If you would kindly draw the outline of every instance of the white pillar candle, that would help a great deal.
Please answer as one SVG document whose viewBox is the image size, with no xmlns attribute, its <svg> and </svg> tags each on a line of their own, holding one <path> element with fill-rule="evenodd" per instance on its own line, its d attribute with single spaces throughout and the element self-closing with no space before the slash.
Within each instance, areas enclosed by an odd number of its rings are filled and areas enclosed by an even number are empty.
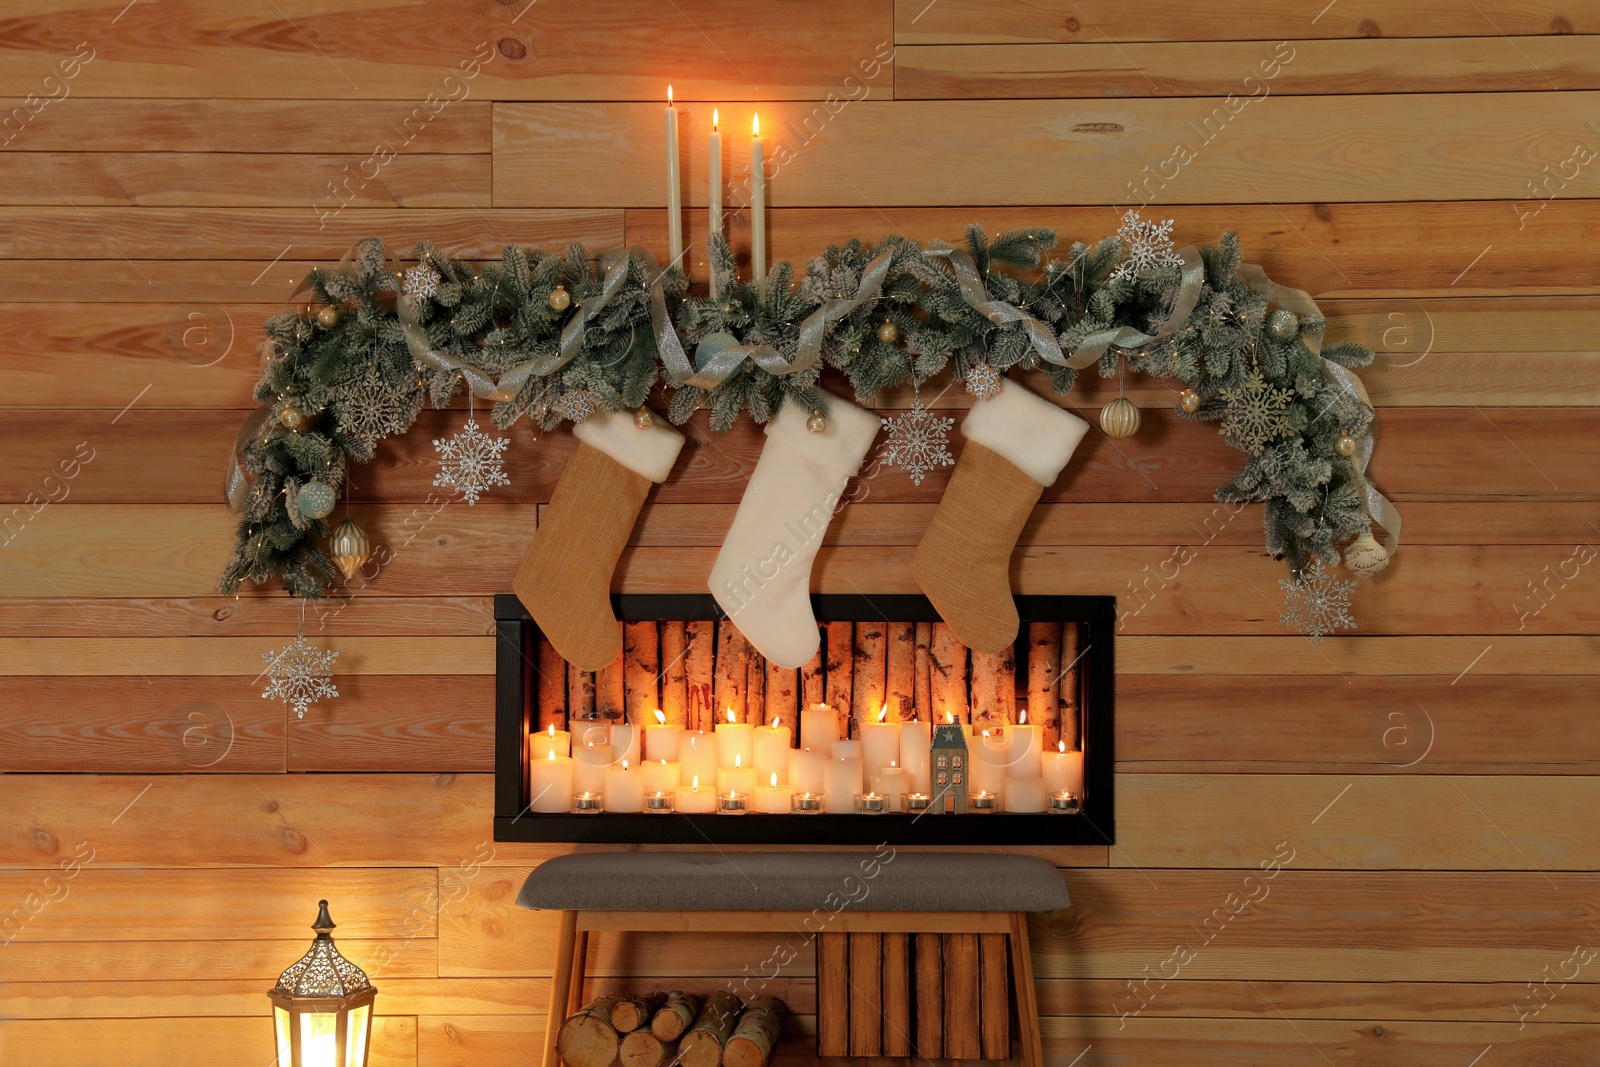
<svg viewBox="0 0 1600 1067">
<path fill-rule="evenodd" d="M 795 791 L 821 793 L 823 789 L 825 756 L 809 749 L 791 750 L 789 757 L 788 782 Z"/>
<path fill-rule="evenodd" d="M 654 762 L 646 761 L 639 767 L 639 773 L 644 780 L 644 792 L 674 792 L 680 783 L 680 767 L 679 763 L 662 760 Z"/>
<path fill-rule="evenodd" d="M 1043 764 L 1043 777 L 1050 792 L 1069 791 L 1081 796 L 1083 792 L 1083 752 L 1068 750 L 1064 742 L 1058 742 L 1058 752 L 1045 754 Z"/>
<path fill-rule="evenodd" d="M 754 766 L 758 777 L 762 779 L 775 772 L 784 780 L 787 776 L 792 733 L 789 727 L 781 725 L 781 719 L 775 718 L 772 725 L 756 727 L 753 731 Z"/>
<path fill-rule="evenodd" d="M 788 787 L 780 785 L 780 776 L 776 773 L 769 774 L 768 785 L 757 787 L 754 791 L 752 810 L 758 813 L 788 814 L 790 810 L 792 792 Z"/>
<path fill-rule="evenodd" d="M 678 125 L 678 117 L 672 100 L 672 88 L 669 84 L 666 114 L 667 190 L 669 251 L 671 258 L 669 266 L 679 266 L 683 254 L 682 217 Z"/>
<path fill-rule="evenodd" d="M 735 756 L 734 766 L 720 768 L 717 774 L 717 791 L 722 794 L 731 792 L 746 795 L 753 793 L 758 778 L 755 768 L 744 765 L 741 756 Z"/>
<path fill-rule="evenodd" d="M 854 797 L 863 791 L 863 765 L 860 759 L 834 759 L 826 762 L 824 769 L 824 783 L 825 811 L 829 813 L 854 813 Z"/>
<path fill-rule="evenodd" d="M 1043 812 L 1047 804 L 1047 791 L 1043 778 L 1033 776 L 1012 776 L 1006 780 L 1003 798 L 1004 810 L 1008 812 Z"/>
<path fill-rule="evenodd" d="M 605 781 L 605 770 L 611 762 L 611 748 L 609 744 L 595 744 L 591 742 L 574 749 L 573 792 L 589 791 L 599 793 L 603 792 Z"/>
<path fill-rule="evenodd" d="M 1007 774 L 1012 777 L 1036 778 L 1042 776 L 1042 739 L 1040 726 L 1026 723 L 1027 714 L 1024 710 L 1019 717 L 1019 723 L 1005 727 L 1005 734 L 1012 739 Z"/>
<path fill-rule="evenodd" d="M 851 760 L 861 760 L 863 756 L 863 749 L 862 742 L 858 740 L 840 740 L 833 743 L 831 747 L 831 757 L 836 760 L 846 759 Z"/>
<path fill-rule="evenodd" d="M 759 116 L 753 118 L 751 146 L 752 192 L 752 271 L 755 284 L 760 285 L 765 281 L 767 267 L 766 252 L 766 180 L 764 170 L 764 143 L 760 135 Z"/>
<path fill-rule="evenodd" d="M 983 731 L 982 736 L 973 740 L 969 747 L 970 791 L 987 790 L 998 795 L 1002 792 L 1006 774 L 1006 763 L 1009 758 L 1011 745 L 1008 739 Z"/>
<path fill-rule="evenodd" d="M 906 773 L 910 790 L 925 793 L 931 793 L 931 767 L 930 762 L 931 722 L 902 722 L 900 726 L 899 765 Z"/>
<path fill-rule="evenodd" d="M 602 745 L 609 744 L 609 724 L 595 720 L 581 720 L 569 724 L 571 729 L 571 742 L 570 747 L 574 750 L 592 745 Z"/>
<path fill-rule="evenodd" d="M 807 706 L 801 713 L 801 747 L 821 752 L 829 752 L 834 742 L 842 739 L 839 711 L 826 703 Z"/>
<path fill-rule="evenodd" d="M 617 723 L 610 728 L 609 741 L 612 750 L 611 763 L 627 760 L 631 766 L 638 766 L 641 756 L 641 731 L 639 726 L 629 723 Z"/>
<path fill-rule="evenodd" d="M 672 762 L 679 759 L 679 748 L 685 729 L 682 725 L 666 723 L 665 713 L 657 709 L 653 714 L 657 722 L 644 726 L 643 758 L 650 761 L 664 761 Z"/>
<path fill-rule="evenodd" d="M 902 797 L 904 793 L 912 791 L 909 787 L 910 778 L 905 769 L 893 765 L 875 774 L 872 782 L 874 791 L 886 797 L 886 811 L 897 812 L 901 810 Z"/>
<path fill-rule="evenodd" d="M 708 198 L 709 214 L 709 234 L 714 235 L 723 233 L 722 202 L 723 191 L 722 178 L 722 141 L 719 129 L 719 112 L 714 108 L 713 115 L 713 127 L 710 135 L 709 156 L 709 194 Z M 710 280 L 710 292 L 713 297 L 718 295 L 716 276 L 713 270 Z"/>
<path fill-rule="evenodd" d="M 714 738 L 703 731 L 685 734 L 679 748 L 680 779 L 685 782 L 697 776 L 709 786 L 714 784 L 718 761 L 717 747 Z"/>
<path fill-rule="evenodd" d="M 568 810 L 573 792 L 573 777 L 574 761 L 570 758 L 557 756 L 550 751 L 544 758 L 530 764 L 530 807 L 532 811 L 545 813 L 564 812 Z"/>
<path fill-rule="evenodd" d="M 691 779 L 689 786 L 681 786 L 677 789 L 675 797 L 675 810 L 680 813 L 714 813 L 717 805 L 717 790 L 708 785 L 703 787 L 697 777 Z"/>
<path fill-rule="evenodd" d="M 717 723 L 714 727 L 719 766 L 724 767 L 733 767 L 736 757 L 742 757 L 744 765 L 751 766 L 753 758 L 753 727 L 748 722 L 742 723 L 737 721 L 732 710 L 727 709 L 727 722 Z"/>
<path fill-rule="evenodd" d="M 552 752 L 559 757 L 566 757 L 571 755 L 571 734 L 567 731 L 558 731 L 552 723 L 546 731 L 529 734 L 529 752 L 530 760 L 544 760 L 547 753 Z"/>
<path fill-rule="evenodd" d="M 861 738 L 862 758 L 869 778 L 893 763 L 897 765 L 900 758 L 900 723 L 887 721 L 887 706 L 885 705 L 876 721 L 863 722 Z"/>
<path fill-rule="evenodd" d="M 632 771 L 628 760 L 624 759 L 619 765 L 606 768 L 603 796 L 604 811 L 609 812 L 636 813 L 642 811 L 645 779 L 642 774 Z"/>
</svg>

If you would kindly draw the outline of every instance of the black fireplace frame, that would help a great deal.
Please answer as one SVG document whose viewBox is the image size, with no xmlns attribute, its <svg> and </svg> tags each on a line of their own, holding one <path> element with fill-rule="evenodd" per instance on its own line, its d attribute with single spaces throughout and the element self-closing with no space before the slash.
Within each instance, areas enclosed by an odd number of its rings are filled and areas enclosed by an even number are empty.
<svg viewBox="0 0 1600 1067">
<path fill-rule="evenodd" d="M 686 815 L 533 813 L 526 809 L 526 741 L 537 685 L 537 625 L 514 594 L 495 596 L 496 652 L 495 810 L 494 841 L 666 844 L 943 845 L 1108 845 L 1114 843 L 1114 668 L 1115 598 L 1106 596 L 1015 596 L 1021 622 L 1079 622 L 1085 768 L 1081 814 L 795 815 Z M 941 621 L 928 598 L 915 595 L 823 595 L 810 597 L 818 621 Z M 720 620 L 726 616 L 709 594 L 613 594 L 615 616 L 623 621 Z M 1019 643 L 1019 672 L 1024 670 L 1025 640 Z"/>
</svg>

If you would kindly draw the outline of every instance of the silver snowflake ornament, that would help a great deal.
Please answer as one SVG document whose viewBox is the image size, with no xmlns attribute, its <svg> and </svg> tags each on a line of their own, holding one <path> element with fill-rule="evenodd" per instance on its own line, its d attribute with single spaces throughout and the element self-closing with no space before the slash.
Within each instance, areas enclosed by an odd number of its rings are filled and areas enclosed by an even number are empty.
<svg viewBox="0 0 1600 1067">
<path fill-rule="evenodd" d="M 432 266 L 422 263 L 405 271 L 402 279 L 403 293 L 412 300 L 423 300 L 431 298 L 437 293 L 442 280 L 440 275 Z"/>
<path fill-rule="evenodd" d="M 1259 369 L 1253 369 L 1241 386 L 1222 389 L 1219 394 L 1227 406 L 1220 433 L 1252 455 L 1259 455 L 1266 444 L 1284 435 L 1289 429 L 1288 406 L 1292 398 L 1289 391 L 1275 388 L 1262 377 Z"/>
<path fill-rule="evenodd" d="M 555 402 L 555 408 L 565 418 L 576 424 L 582 423 L 596 411 L 597 406 L 594 395 L 584 388 L 563 393 Z"/>
<path fill-rule="evenodd" d="M 302 632 L 295 641 L 279 650 L 263 652 L 263 657 L 267 662 L 268 684 L 261 695 L 266 699 L 278 699 L 291 706 L 299 718 L 303 718 L 309 706 L 324 698 L 336 698 L 340 695 L 332 680 L 332 669 L 339 653 L 333 650 L 323 651 L 310 645 Z"/>
<path fill-rule="evenodd" d="M 1001 386 L 1001 375 L 990 363 L 976 363 L 970 367 L 964 381 L 965 390 L 971 395 L 980 400 L 990 399 L 999 393 Z"/>
<path fill-rule="evenodd" d="M 1295 629 L 1305 636 L 1314 647 L 1319 646 L 1322 638 L 1340 629 L 1355 630 L 1357 626 L 1350 614 L 1350 594 L 1358 582 L 1339 580 L 1318 561 L 1297 578 L 1280 579 L 1279 584 L 1285 595 L 1285 606 L 1279 624 Z"/>
<path fill-rule="evenodd" d="M 493 486 L 510 486 L 510 481 L 503 468 L 503 454 L 509 443 L 509 438 L 488 436 L 482 433 L 475 419 L 469 418 L 461 432 L 449 438 L 434 439 L 433 444 L 439 453 L 441 469 L 434 479 L 433 486 L 458 491 L 469 505 L 474 505 L 481 494 Z"/>
<path fill-rule="evenodd" d="M 420 388 L 397 389 L 389 385 L 375 367 L 368 367 L 361 379 L 345 389 L 332 406 L 342 432 L 370 444 L 380 439 L 405 432 L 411 425 L 422 407 L 423 399 Z"/>
<path fill-rule="evenodd" d="M 914 484 L 920 485 L 927 472 L 936 468 L 951 466 L 955 461 L 948 448 L 948 436 L 955 419 L 935 417 L 917 398 L 908 414 L 881 419 L 883 427 L 889 434 L 880 457 L 885 466 L 898 467 L 906 472 Z"/>
<path fill-rule="evenodd" d="M 1124 216 L 1118 234 L 1124 253 L 1124 259 L 1110 275 L 1112 281 L 1136 277 L 1145 272 L 1171 266 L 1183 266 L 1183 260 L 1176 252 L 1171 236 L 1174 220 L 1169 219 L 1159 222 L 1143 220 L 1137 211 L 1130 210 Z"/>
</svg>

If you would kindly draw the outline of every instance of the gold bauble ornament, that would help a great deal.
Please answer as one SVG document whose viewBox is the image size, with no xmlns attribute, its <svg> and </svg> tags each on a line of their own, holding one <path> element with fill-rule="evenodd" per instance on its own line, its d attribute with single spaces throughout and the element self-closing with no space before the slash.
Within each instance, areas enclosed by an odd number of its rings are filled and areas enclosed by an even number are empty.
<svg viewBox="0 0 1600 1067">
<path fill-rule="evenodd" d="M 341 319 L 341 311 L 335 306 L 325 306 L 316 313 L 317 322 L 324 328 L 331 329 L 337 326 Z"/>
<path fill-rule="evenodd" d="M 1286 341 L 1292 339 L 1298 335 L 1300 324 L 1299 318 L 1294 312 L 1284 308 L 1280 308 L 1271 312 L 1266 321 L 1266 332 L 1273 338 L 1280 341 Z"/>
<path fill-rule="evenodd" d="M 1195 413 L 1201 407 L 1201 397 L 1192 389 L 1185 388 L 1179 395 L 1179 405 L 1182 411 L 1191 414 Z"/>
<path fill-rule="evenodd" d="M 277 414 L 277 420 L 283 427 L 292 431 L 299 430 L 305 425 L 307 418 L 305 413 L 290 403 L 286 402 L 280 405 Z"/>
<path fill-rule="evenodd" d="M 549 293 L 548 303 L 552 310 L 559 312 L 567 310 L 571 306 L 572 300 L 571 296 L 563 286 L 558 285 Z"/>
<path fill-rule="evenodd" d="M 1369 529 L 1364 531 L 1345 549 L 1343 558 L 1346 568 L 1359 579 L 1364 581 L 1372 577 L 1388 565 L 1388 552 L 1376 540 Z"/>
<path fill-rule="evenodd" d="M 648 408 L 642 408 L 634 413 L 633 421 L 638 429 L 645 430 L 650 429 L 654 424 L 654 415 Z"/>
<path fill-rule="evenodd" d="M 347 581 L 353 578 L 363 564 L 370 558 L 371 552 L 369 541 L 364 531 L 351 518 L 347 518 L 335 528 L 329 542 L 330 554 Z"/>
<path fill-rule="evenodd" d="M 1124 396 L 1119 396 L 1103 407 L 1099 418 L 1101 429 L 1109 436 L 1116 439 L 1124 439 L 1132 435 L 1139 429 L 1141 418 L 1139 408 L 1130 400 Z"/>
<path fill-rule="evenodd" d="M 1346 431 L 1341 431 L 1334 444 L 1334 451 L 1341 457 L 1349 457 L 1355 454 L 1357 447 L 1357 440 Z"/>
<path fill-rule="evenodd" d="M 876 335 L 879 340 L 886 344 L 895 344 L 900 338 L 900 332 L 898 326 L 892 321 L 886 320 L 877 327 Z"/>
<path fill-rule="evenodd" d="M 806 424 L 806 428 L 811 434 L 818 435 L 825 433 L 827 426 L 827 422 L 825 417 L 821 411 L 813 411 L 808 418 Z"/>
</svg>

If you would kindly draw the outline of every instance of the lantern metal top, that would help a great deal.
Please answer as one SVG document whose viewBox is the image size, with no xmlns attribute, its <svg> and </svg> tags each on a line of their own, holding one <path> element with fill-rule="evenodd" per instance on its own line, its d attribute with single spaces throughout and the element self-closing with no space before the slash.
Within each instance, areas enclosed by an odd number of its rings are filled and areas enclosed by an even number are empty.
<svg viewBox="0 0 1600 1067">
<path fill-rule="evenodd" d="M 318 935 L 304 956 L 282 972 L 275 987 L 270 991 L 273 996 L 306 999 L 349 998 L 375 992 L 363 970 L 343 956 L 337 949 L 330 934 L 336 925 L 330 918 L 327 900 L 320 900 L 318 914 L 312 928 Z"/>
</svg>

